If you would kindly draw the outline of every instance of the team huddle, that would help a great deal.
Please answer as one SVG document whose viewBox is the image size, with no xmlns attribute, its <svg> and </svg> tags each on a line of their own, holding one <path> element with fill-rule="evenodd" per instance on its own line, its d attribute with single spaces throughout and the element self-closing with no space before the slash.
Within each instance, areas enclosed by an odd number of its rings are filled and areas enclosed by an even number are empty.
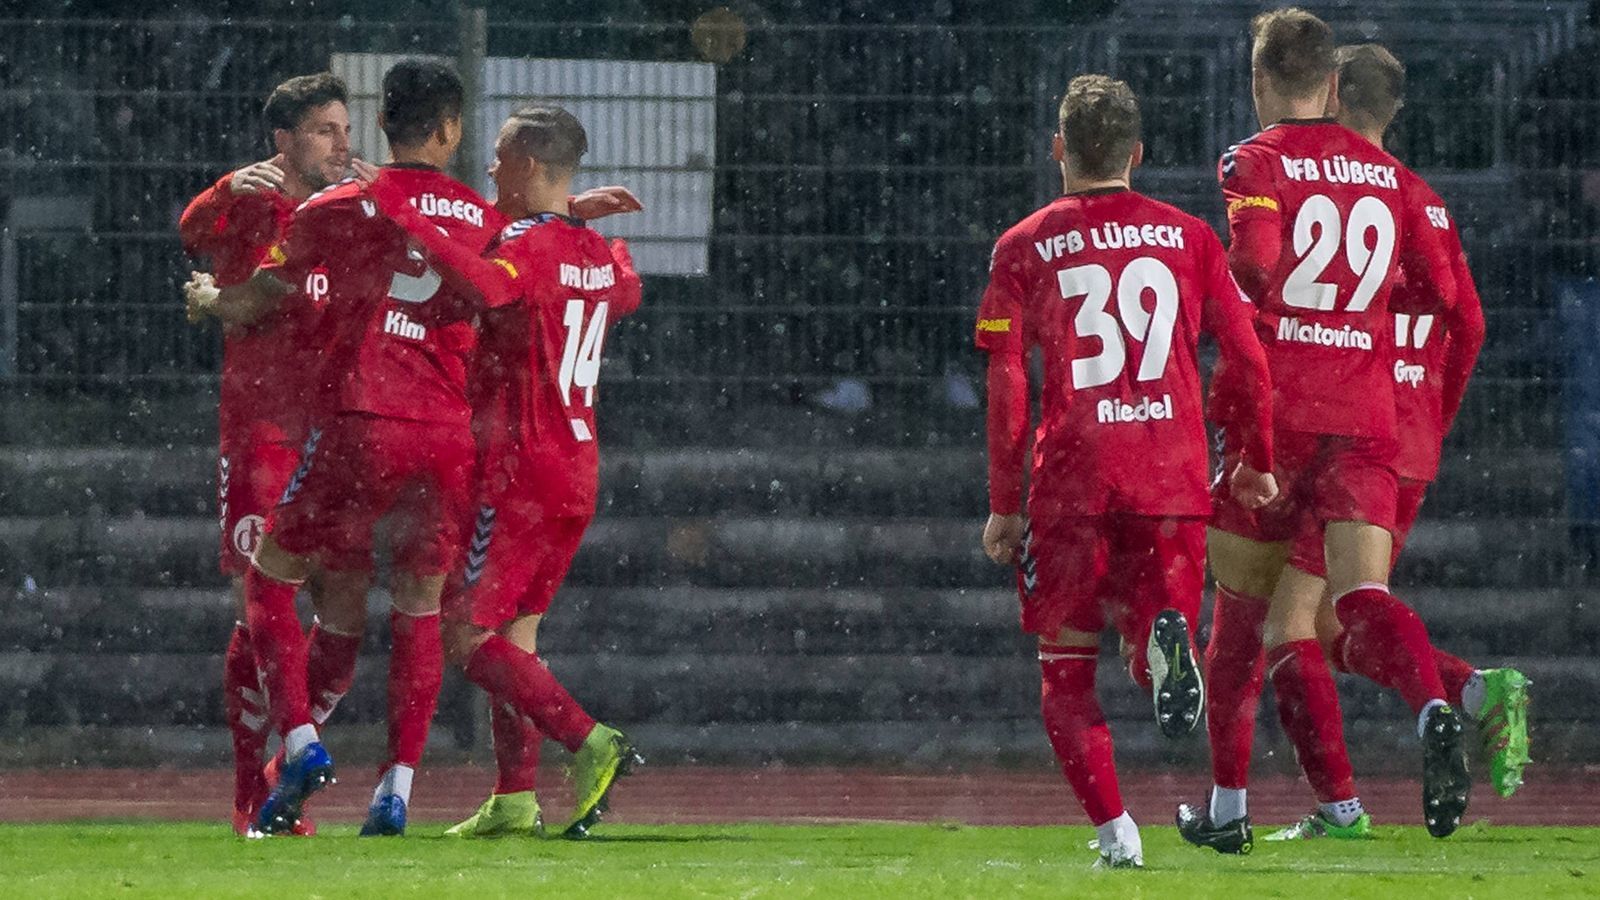
<svg viewBox="0 0 1600 900">
<path fill-rule="evenodd" d="M 1280 720 L 1318 803 L 1311 814 L 1267 840 L 1369 837 L 1372 826 L 1356 791 L 1331 670 L 1358 674 L 1398 693 L 1411 708 L 1422 751 L 1422 816 L 1431 835 L 1444 838 L 1459 826 L 1472 787 L 1462 725 L 1476 722 L 1496 792 L 1514 793 L 1528 761 L 1527 678 L 1513 669 L 1481 669 L 1432 646 L 1422 620 L 1387 588 L 1390 570 L 1416 518 L 1484 338 L 1484 317 L 1455 225 L 1437 194 L 1383 148 L 1383 135 L 1403 101 L 1404 67 L 1378 44 L 1335 47 L 1330 27 L 1303 9 L 1264 12 L 1252 22 L 1252 87 L 1262 131 L 1225 151 L 1218 167 L 1230 232 L 1227 251 L 1205 223 L 1129 189 L 1129 173 L 1142 159 L 1139 104 L 1126 84 L 1098 74 L 1073 78 L 1061 105 L 1055 150 L 1065 195 L 1008 230 L 996 244 L 975 338 L 987 354 L 990 517 L 982 542 L 992 560 L 1017 566 L 1023 628 L 1039 638 L 1043 722 L 1066 778 L 1098 832 L 1099 866 L 1142 867 L 1141 838 L 1119 795 L 1109 733 L 1093 688 L 1100 631 L 1116 628 L 1133 678 L 1151 692 L 1158 727 L 1171 738 L 1207 723 L 1214 782 L 1208 803 L 1178 806 L 1176 824 L 1188 843 L 1246 854 L 1255 840 L 1245 798 L 1256 711 L 1264 679 L 1273 683 Z M 1029 422 L 1028 355 L 1037 348 L 1044 365 L 1024 517 L 1023 486 Z M 1201 665 L 1193 643 L 1207 561 L 1217 586 L 1212 630 Z M 1201 330 L 1213 336 L 1220 352 L 1207 392 L 1201 390 L 1196 347 Z M 1216 428 L 1220 460 L 1208 486 L 1206 419 Z"/>
<path fill-rule="evenodd" d="M 412 59 L 384 74 L 381 120 L 393 160 L 380 170 L 350 157 L 346 87 L 329 73 L 289 79 L 269 96 L 264 115 L 279 155 L 225 176 L 191 203 L 180 222 L 187 249 L 213 263 L 183 287 L 191 319 L 215 315 L 226 327 L 219 476 L 224 571 L 233 577 L 242 612 L 226 655 L 224 688 L 235 753 L 234 829 L 243 834 L 312 834 L 304 803 L 335 776 L 319 732 L 352 682 L 372 578 L 375 531 L 385 522 L 392 597 L 387 751 L 362 835 L 400 835 L 447 659 L 490 694 L 498 779 L 490 800 L 451 832 L 468 836 L 535 832 L 543 827 L 534 784 L 541 743 L 546 735 L 575 753 L 576 807 L 564 831 L 581 837 L 598 821 L 613 782 L 638 760 L 625 735 L 592 719 L 536 656 L 536 631 L 594 513 L 598 464 L 593 410 L 607 326 L 638 308 L 642 287 L 623 241 L 607 242 L 581 219 L 641 208 L 629 191 L 609 187 L 567 197 L 589 139 L 581 123 L 560 107 L 538 104 L 515 111 L 500 130 L 491 174 L 499 193 L 495 206 L 443 172 L 462 138 L 463 83 L 448 66 Z M 302 631 L 294 600 L 307 587 L 317 615 L 309 634 Z M 281 751 L 263 763 L 271 734 L 281 736 Z"/>
<path fill-rule="evenodd" d="M 1008 230 L 995 245 L 975 336 L 988 357 L 989 557 L 1016 568 L 1023 629 L 1039 638 L 1043 721 L 1064 775 L 1098 832 L 1099 865 L 1142 866 L 1140 834 L 1119 796 L 1110 736 L 1094 687 L 1101 632 L 1116 629 L 1131 676 L 1150 693 L 1159 730 L 1175 739 L 1207 724 L 1214 782 L 1208 802 L 1177 808 L 1178 829 L 1191 844 L 1243 854 L 1254 842 L 1245 796 L 1256 709 L 1266 678 L 1318 805 L 1307 818 L 1267 839 L 1369 836 L 1344 739 L 1332 670 L 1360 674 L 1398 693 L 1413 711 L 1423 759 L 1423 820 L 1441 838 L 1458 828 L 1471 792 L 1463 722 L 1477 723 L 1496 792 L 1509 797 L 1528 763 L 1527 679 L 1513 669 L 1480 669 L 1431 645 L 1424 623 L 1386 587 L 1485 339 L 1483 315 L 1455 226 L 1438 195 L 1381 146 L 1403 98 L 1404 67 L 1379 45 L 1335 47 L 1329 26 L 1300 9 L 1278 9 L 1252 23 L 1253 98 L 1263 130 L 1223 153 L 1218 172 L 1230 223 L 1228 248 L 1204 221 L 1129 189 L 1142 155 L 1139 104 L 1127 84 L 1099 74 L 1073 78 L 1062 102 L 1054 148 L 1064 195 Z M 400 835 L 447 660 L 489 694 L 498 777 L 492 796 L 453 835 L 531 834 L 543 828 L 534 775 L 546 735 L 575 754 L 576 805 L 563 830 L 581 837 L 598 821 L 614 782 L 639 760 L 629 739 L 585 712 L 537 656 L 536 632 L 596 510 L 596 388 L 608 326 L 638 308 L 642 289 L 623 241 L 607 242 L 583 220 L 641 208 L 622 187 L 567 195 L 589 141 L 581 123 L 556 105 L 525 106 L 503 123 L 496 145 L 494 205 L 443 172 L 462 138 L 463 83 L 441 63 L 406 60 L 384 75 L 381 119 L 393 159 L 381 169 L 351 158 L 346 87 L 329 73 L 289 79 L 269 96 L 264 115 L 278 155 L 226 175 L 191 202 L 180 223 L 187 250 L 211 263 L 184 287 L 190 318 L 217 317 L 225 327 L 219 486 L 223 562 L 242 612 L 226 653 L 224 688 L 235 759 L 234 828 L 242 834 L 313 833 L 305 802 L 335 776 L 320 733 L 353 680 L 379 533 L 390 560 L 389 746 L 362 835 Z M 1211 637 L 1201 657 L 1194 644 L 1208 561 L 1217 587 Z M 1030 353 L 1042 356 L 1041 419 L 1030 446 Z M 1201 332 L 1219 348 L 1209 386 L 1202 386 Z M 305 589 L 317 614 L 304 632 L 294 602 Z M 1219 436 L 1215 476 L 1208 452 L 1207 422 Z"/>
</svg>

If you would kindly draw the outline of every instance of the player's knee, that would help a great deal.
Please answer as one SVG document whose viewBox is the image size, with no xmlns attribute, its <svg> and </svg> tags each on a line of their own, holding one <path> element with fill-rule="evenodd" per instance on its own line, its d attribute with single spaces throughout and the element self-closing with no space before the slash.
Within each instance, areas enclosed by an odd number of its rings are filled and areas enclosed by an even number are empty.
<svg viewBox="0 0 1600 900">
<path fill-rule="evenodd" d="M 1263 543 L 1215 529 L 1208 529 L 1208 561 L 1217 582 L 1236 593 L 1254 597 L 1269 597 L 1274 593 L 1279 576 L 1287 560 L 1289 549 L 1287 543 Z"/>
<path fill-rule="evenodd" d="M 441 601 L 446 575 L 416 575 L 405 573 L 397 573 L 393 579 L 392 588 L 393 605 L 396 610 L 409 616 L 423 616 L 436 614 L 440 611 Z"/>
<path fill-rule="evenodd" d="M 476 650 L 494 633 L 486 629 L 467 623 L 447 619 L 444 624 L 443 639 L 445 654 L 449 664 L 464 668 Z"/>
<path fill-rule="evenodd" d="M 537 654 L 537 640 L 538 626 L 543 616 L 537 615 L 525 615 L 519 617 L 503 628 L 500 633 L 523 651 L 533 654 Z"/>
<path fill-rule="evenodd" d="M 270 533 L 262 536 L 255 554 L 252 559 L 252 565 L 263 574 L 275 580 L 292 583 L 303 583 L 311 574 L 312 564 L 309 558 L 296 555 L 279 546 Z"/>
<path fill-rule="evenodd" d="M 1350 521 L 1328 522 L 1325 529 L 1326 559 L 1329 585 L 1336 595 L 1362 584 L 1387 583 L 1392 559 L 1393 536 L 1383 528 L 1366 522 Z"/>
<path fill-rule="evenodd" d="M 1343 631 L 1343 625 L 1339 620 L 1331 602 L 1324 602 L 1319 607 L 1317 614 L 1315 626 L 1318 640 L 1324 651 L 1331 658 L 1338 638 Z"/>
<path fill-rule="evenodd" d="M 345 635 L 359 635 L 364 631 L 366 622 L 367 593 L 370 585 L 370 575 L 365 572 L 338 572 L 322 571 L 313 577 L 313 604 L 319 621 L 323 627 L 332 632 Z"/>
</svg>

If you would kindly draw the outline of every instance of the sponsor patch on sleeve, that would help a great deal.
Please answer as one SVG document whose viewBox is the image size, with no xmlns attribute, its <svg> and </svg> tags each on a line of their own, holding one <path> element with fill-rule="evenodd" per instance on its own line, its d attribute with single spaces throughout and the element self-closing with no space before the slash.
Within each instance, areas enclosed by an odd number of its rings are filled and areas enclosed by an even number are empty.
<svg viewBox="0 0 1600 900">
<path fill-rule="evenodd" d="M 1231 217 L 1241 210 L 1253 208 L 1260 208 L 1275 212 L 1280 210 L 1279 204 L 1274 198 L 1265 196 L 1246 196 L 1230 201 L 1227 207 L 1227 215 Z"/>
<path fill-rule="evenodd" d="M 1009 333 L 1011 330 L 1012 319 L 1008 318 L 1001 318 L 987 319 L 979 318 L 976 329 L 980 332 L 1001 333 Z"/>
</svg>

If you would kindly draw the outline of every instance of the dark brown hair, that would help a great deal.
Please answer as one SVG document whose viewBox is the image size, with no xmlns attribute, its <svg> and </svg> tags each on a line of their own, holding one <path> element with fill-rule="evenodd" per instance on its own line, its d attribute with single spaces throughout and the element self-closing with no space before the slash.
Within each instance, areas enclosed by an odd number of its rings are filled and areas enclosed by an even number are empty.
<svg viewBox="0 0 1600 900">
<path fill-rule="evenodd" d="M 1059 124 L 1066 153 L 1079 173 L 1088 178 L 1112 178 L 1120 175 L 1128 164 L 1141 133 L 1141 115 L 1137 99 L 1127 83 L 1102 75 L 1090 74 L 1075 77 L 1069 84 L 1059 110 Z"/>
<path fill-rule="evenodd" d="M 1279 89 L 1291 97 L 1302 98 L 1314 93 L 1335 69 L 1333 31 L 1327 24 L 1312 14 L 1296 6 L 1260 13 L 1251 22 L 1251 33 L 1253 41 L 1252 63 L 1271 77 Z"/>
<path fill-rule="evenodd" d="M 263 117 L 269 136 L 277 129 L 294 130 L 310 112 L 332 102 L 348 103 L 348 91 L 344 81 L 328 71 L 314 74 L 297 76 L 284 81 L 272 90 L 264 104 Z"/>
<path fill-rule="evenodd" d="M 502 136 L 511 141 L 518 151 L 561 173 L 569 174 L 576 172 L 588 147 L 586 131 L 580 121 L 569 111 L 556 105 L 538 104 L 521 107 L 514 111 L 503 127 Z"/>
<path fill-rule="evenodd" d="M 1336 52 L 1339 80 L 1338 96 L 1342 108 L 1351 115 L 1380 130 L 1387 128 L 1403 105 L 1406 73 L 1404 65 L 1387 49 L 1378 43 L 1340 46 Z"/>
</svg>

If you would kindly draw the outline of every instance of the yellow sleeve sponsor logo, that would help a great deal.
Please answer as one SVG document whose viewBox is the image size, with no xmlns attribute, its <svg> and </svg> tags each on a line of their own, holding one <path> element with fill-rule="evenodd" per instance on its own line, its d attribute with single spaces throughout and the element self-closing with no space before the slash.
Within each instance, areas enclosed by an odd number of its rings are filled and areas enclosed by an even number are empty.
<svg viewBox="0 0 1600 900">
<path fill-rule="evenodd" d="M 267 256 L 271 259 L 273 263 L 281 265 L 285 263 L 287 259 L 286 255 L 279 244 L 272 244 L 267 251 Z"/>
<path fill-rule="evenodd" d="M 492 257 L 491 261 L 506 271 L 512 279 L 519 278 L 519 273 L 515 266 L 509 261 L 503 258 L 497 257 Z"/>
<path fill-rule="evenodd" d="M 999 318 L 995 319 L 978 319 L 977 328 L 978 332 L 1003 333 L 1009 333 L 1011 330 L 1011 318 Z"/>
<path fill-rule="evenodd" d="M 1252 208 L 1261 208 L 1274 212 L 1278 212 L 1280 208 L 1278 203 L 1273 197 L 1259 196 L 1247 196 L 1230 201 L 1227 207 L 1227 213 L 1229 217 L 1242 210 Z"/>
</svg>

